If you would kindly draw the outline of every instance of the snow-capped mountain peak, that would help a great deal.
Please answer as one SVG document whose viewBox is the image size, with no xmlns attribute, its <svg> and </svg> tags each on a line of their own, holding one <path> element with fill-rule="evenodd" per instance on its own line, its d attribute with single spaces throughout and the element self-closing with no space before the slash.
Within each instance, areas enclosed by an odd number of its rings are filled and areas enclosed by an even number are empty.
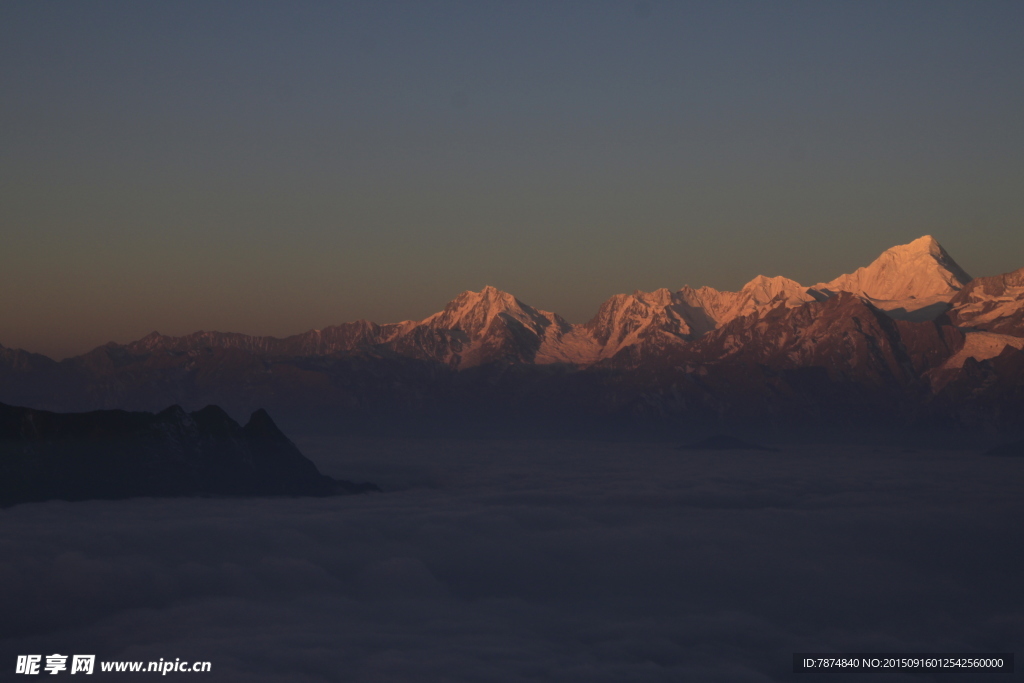
<svg viewBox="0 0 1024 683">
<path fill-rule="evenodd" d="M 808 288 L 793 280 L 782 276 L 771 277 L 759 275 L 741 288 L 737 295 L 732 313 L 732 317 L 744 316 L 766 307 L 784 304 L 789 307 L 803 304 L 814 299 L 807 291 Z"/>
<path fill-rule="evenodd" d="M 558 316 L 554 314 L 536 309 L 520 301 L 512 295 L 492 286 L 486 286 L 479 292 L 465 291 L 447 304 L 443 310 L 423 320 L 420 324 L 437 329 L 461 330 L 471 339 L 475 339 L 484 334 L 498 316 L 505 316 L 531 328 L 543 328 L 553 323 Z"/>
<path fill-rule="evenodd" d="M 434 357 L 456 367 L 463 368 L 497 360 L 516 362 L 585 362 L 588 354 L 581 355 L 572 339 L 573 326 L 556 314 L 529 306 L 510 294 L 490 285 L 477 292 L 467 290 L 447 304 L 443 310 L 425 319 L 403 334 L 397 345 L 421 344 L 428 340 Z"/>
<path fill-rule="evenodd" d="M 626 348 L 633 347 L 634 352 L 647 348 L 662 348 L 694 338 L 714 327 L 713 323 L 699 306 L 693 306 L 683 297 L 664 288 L 651 292 L 635 291 L 631 294 L 617 294 L 606 300 L 592 319 L 580 328 L 593 341 L 598 359 L 611 358 Z"/>
<path fill-rule="evenodd" d="M 799 295 L 805 292 L 807 288 L 794 280 L 781 276 L 770 277 L 762 275 L 758 275 L 742 287 L 740 291 L 749 295 L 759 304 L 766 304 L 778 298 L 780 294 L 784 294 L 786 298 Z"/>
<path fill-rule="evenodd" d="M 931 300 L 941 298 L 949 299 L 972 279 L 931 235 L 925 235 L 905 245 L 899 245 L 886 250 L 869 265 L 825 283 L 816 284 L 813 289 L 829 294 L 840 291 L 844 291 L 878 301 Z"/>
</svg>

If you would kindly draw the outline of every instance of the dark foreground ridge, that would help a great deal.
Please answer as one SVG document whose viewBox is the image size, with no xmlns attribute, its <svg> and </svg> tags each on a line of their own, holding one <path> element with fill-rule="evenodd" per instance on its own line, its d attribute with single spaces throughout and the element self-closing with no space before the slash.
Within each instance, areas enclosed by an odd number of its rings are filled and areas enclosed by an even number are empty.
<svg viewBox="0 0 1024 683">
<path fill-rule="evenodd" d="M 688 445 L 679 446 L 679 450 L 748 450 L 774 452 L 778 452 L 778 449 L 749 443 L 732 436 L 719 434 L 698 441 Z"/>
<path fill-rule="evenodd" d="M 212 405 L 189 414 L 177 405 L 157 413 L 106 410 L 83 413 L 57 413 L 0 404 L 0 506 L 54 499 L 73 501 L 92 499 L 118 499 L 140 496 L 321 496 L 379 490 L 375 485 L 337 480 L 322 474 L 277 427 L 265 410 L 256 410 L 243 428 L 219 407 Z"/>
</svg>

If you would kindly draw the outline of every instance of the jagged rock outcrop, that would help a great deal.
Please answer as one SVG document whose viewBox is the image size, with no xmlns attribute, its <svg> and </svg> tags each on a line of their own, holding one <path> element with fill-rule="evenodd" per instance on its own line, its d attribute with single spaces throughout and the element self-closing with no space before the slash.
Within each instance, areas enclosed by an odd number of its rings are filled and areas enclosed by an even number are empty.
<svg viewBox="0 0 1024 683">
<path fill-rule="evenodd" d="M 156 414 L 116 410 L 81 413 L 57 413 L 0 404 L 0 506 L 54 499 L 68 500 L 113 499 L 142 496 L 189 496 L 212 495 L 256 496 L 277 495 L 322 496 L 376 489 L 373 485 L 338 481 L 324 475 L 279 430 L 266 412 L 258 409 L 243 428 L 215 405 L 190 413 L 175 405 Z"/>
</svg>

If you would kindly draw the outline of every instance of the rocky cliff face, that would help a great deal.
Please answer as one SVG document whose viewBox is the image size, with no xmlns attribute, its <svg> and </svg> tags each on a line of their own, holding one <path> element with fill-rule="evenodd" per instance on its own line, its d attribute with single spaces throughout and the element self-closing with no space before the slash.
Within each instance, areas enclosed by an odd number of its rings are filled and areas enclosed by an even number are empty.
<svg viewBox="0 0 1024 683">
<path fill-rule="evenodd" d="M 332 479 L 324 475 L 282 434 L 264 410 L 257 410 L 243 428 L 216 405 L 189 414 L 176 405 L 156 414 L 115 410 L 84 413 L 56 413 L 0 404 L 0 505 L 55 499 L 70 500 L 127 498 L 136 496 L 267 495 L 322 496 L 376 488 Z"/>
<path fill-rule="evenodd" d="M 965 285 L 962 290 L 950 299 L 950 319 L 958 326 L 1000 334 L 1024 337 L 1024 267 L 1012 272 L 991 277 L 978 278 Z"/>
</svg>

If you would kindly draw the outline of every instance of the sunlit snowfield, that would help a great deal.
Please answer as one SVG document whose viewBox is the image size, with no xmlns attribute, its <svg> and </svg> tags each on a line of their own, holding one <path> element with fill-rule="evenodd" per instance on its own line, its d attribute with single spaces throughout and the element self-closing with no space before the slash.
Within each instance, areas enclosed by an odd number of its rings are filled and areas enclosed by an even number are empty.
<svg viewBox="0 0 1024 683">
<path fill-rule="evenodd" d="M 1014 651 L 1024 640 L 1024 461 L 991 458 L 968 452 L 903 452 L 900 448 L 791 447 L 779 452 L 681 452 L 668 445 L 572 442 L 379 440 L 306 438 L 296 442 L 328 475 L 379 482 L 386 494 L 325 499 L 181 500 L 31 504 L 4 510 L 0 579 L 3 676 L 12 675 L 16 654 L 96 654 L 99 660 L 209 659 L 213 674 L 168 674 L 212 681 L 792 681 L 793 651 Z M 872 674 L 871 681 L 922 681 L 920 676 Z M 802 673 L 799 680 L 865 680 L 861 674 L 840 679 Z M 958 680 L 1004 680 L 1014 676 L 975 674 Z"/>
</svg>

